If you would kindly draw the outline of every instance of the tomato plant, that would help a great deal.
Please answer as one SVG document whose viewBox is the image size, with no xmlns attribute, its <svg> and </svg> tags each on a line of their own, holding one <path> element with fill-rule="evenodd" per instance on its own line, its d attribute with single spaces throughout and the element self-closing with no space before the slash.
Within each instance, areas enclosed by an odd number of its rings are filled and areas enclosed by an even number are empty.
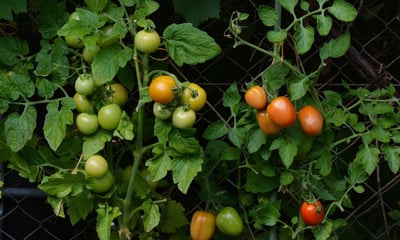
<svg viewBox="0 0 400 240">
<path fill-rule="evenodd" d="M 215 216 L 213 213 L 200 210 L 198 210 L 193 214 L 190 225 L 190 234 L 193 240 L 208 240 L 212 239 L 213 236 L 215 231 L 216 223 Z"/>
<path fill-rule="evenodd" d="M 93 94 L 96 88 L 96 85 L 92 75 L 87 74 L 80 74 L 75 81 L 75 88 L 76 92 L 82 95 L 89 95 Z"/>
<path fill-rule="evenodd" d="M 325 215 L 324 213 L 324 209 L 321 202 L 319 200 L 315 202 L 317 203 L 310 203 L 306 201 L 305 200 L 301 206 L 300 213 L 303 220 L 305 224 L 314 226 L 320 224 L 323 220 Z"/>
<path fill-rule="evenodd" d="M 156 31 L 152 30 L 141 30 L 135 34 L 135 45 L 138 50 L 143 53 L 152 53 L 156 51 L 159 48 L 160 44 L 160 37 L 158 33 Z"/>
<path fill-rule="evenodd" d="M 206 92 L 202 87 L 195 83 L 189 83 L 189 85 L 183 89 L 183 91 L 181 97 L 184 103 L 188 105 L 194 112 L 201 110 L 204 106 L 207 100 L 207 96 Z"/>
<path fill-rule="evenodd" d="M 268 115 L 275 124 L 282 127 L 288 127 L 292 125 L 295 121 L 296 119 L 296 110 L 294 106 L 290 100 L 286 97 L 285 96 L 281 96 L 274 99 L 269 103 L 267 107 L 267 111 Z"/>
<path fill-rule="evenodd" d="M 219 230 L 224 234 L 232 236 L 238 236 L 242 233 L 243 229 L 243 223 L 238 213 L 235 208 L 229 207 L 225 207 L 219 211 L 216 217 L 216 225 Z"/>
<path fill-rule="evenodd" d="M 103 128 L 107 130 L 111 130 L 115 129 L 118 125 L 121 119 L 122 111 L 119 105 L 115 103 L 114 103 L 103 106 L 98 112 L 98 119 L 99 125 Z"/>
<path fill-rule="evenodd" d="M 99 126 L 98 120 L 96 115 L 94 114 L 84 113 L 80 113 L 76 118 L 76 125 L 79 131 L 84 134 L 88 135 L 92 134 L 96 132 Z"/>
<path fill-rule="evenodd" d="M 105 175 L 108 170 L 108 165 L 107 161 L 103 156 L 99 155 L 92 155 L 94 156 L 90 156 L 86 161 L 85 166 L 85 172 L 89 175 L 95 177 L 101 177 Z"/>
<path fill-rule="evenodd" d="M 248 89 L 246 91 L 244 97 L 246 102 L 249 106 L 258 110 L 264 109 L 266 107 L 267 103 L 267 95 L 265 91 L 262 86 L 255 85 L 257 86 L 252 86 Z"/>
<path fill-rule="evenodd" d="M 178 128 L 189 128 L 193 126 L 196 120 L 196 116 L 195 112 L 191 109 L 187 109 L 183 106 L 179 106 L 173 111 L 172 116 L 172 125 Z"/>
<path fill-rule="evenodd" d="M 153 101 L 163 104 L 167 104 L 174 100 L 175 96 L 174 89 L 177 85 L 173 77 L 165 75 L 164 75 L 156 77 L 152 80 L 149 86 L 149 94 Z"/>
<path fill-rule="evenodd" d="M 300 124 L 300 126 L 303 132 L 308 135 L 318 135 L 321 131 L 323 127 L 323 118 L 321 114 L 315 107 L 309 105 L 304 107 L 298 111 L 298 117 Z"/>
</svg>

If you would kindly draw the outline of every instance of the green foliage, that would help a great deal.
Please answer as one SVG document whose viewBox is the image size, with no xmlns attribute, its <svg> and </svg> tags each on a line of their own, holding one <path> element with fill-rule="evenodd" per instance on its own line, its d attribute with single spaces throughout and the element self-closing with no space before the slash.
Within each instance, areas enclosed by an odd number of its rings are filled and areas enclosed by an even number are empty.
<svg viewBox="0 0 400 240">
<path fill-rule="evenodd" d="M 220 0 L 194 0 L 190 1 L 182 0 L 172 0 L 176 12 L 181 13 L 185 20 L 191 23 L 195 26 L 197 26 L 203 22 L 211 18 L 218 18 L 220 10 Z"/>
</svg>

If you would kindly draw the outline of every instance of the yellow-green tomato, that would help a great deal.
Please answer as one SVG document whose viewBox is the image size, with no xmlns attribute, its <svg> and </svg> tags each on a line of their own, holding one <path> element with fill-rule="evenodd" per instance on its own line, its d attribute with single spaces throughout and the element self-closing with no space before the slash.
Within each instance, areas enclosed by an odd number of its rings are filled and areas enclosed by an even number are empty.
<svg viewBox="0 0 400 240">
<path fill-rule="evenodd" d="M 106 95 L 106 101 L 109 103 L 115 103 L 122 107 L 123 106 L 128 102 L 128 92 L 127 90 L 122 84 L 118 83 L 110 83 L 112 84 L 107 84 L 105 87 L 107 92 Z"/>
<path fill-rule="evenodd" d="M 217 227 L 223 234 L 231 236 L 238 236 L 242 233 L 243 229 L 243 224 L 241 219 L 238 213 L 234 208 L 230 207 L 225 207 L 217 214 L 216 221 L 216 225 Z"/>
<path fill-rule="evenodd" d="M 104 193 L 110 190 L 112 187 L 114 183 L 114 178 L 111 172 L 109 171 L 107 171 L 103 176 L 96 178 L 95 177 L 93 181 L 91 181 L 89 185 L 91 190 L 96 193 L 100 193 L 98 194 Z"/>
<path fill-rule="evenodd" d="M 87 113 L 79 113 L 76 119 L 76 125 L 79 131 L 84 134 L 87 135 L 89 135 L 95 133 L 97 130 L 99 125 L 98 120 L 96 115 Z"/>
<path fill-rule="evenodd" d="M 185 103 L 194 111 L 198 111 L 202 109 L 205 104 L 207 100 L 207 95 L 205 91 L 202 87 L 195 83 L 191 83 L 186 87 L 185 87 L 182 93 L 181 97 L 184 103 Z"/>
<path fill-rule="evenodd" d="M 99 155 L 93 155 L 86 160 L 85 167 L 85 172 L 89 175 L 93 177 L 101 177 L 105 175 L 108 170 L 108 164 L 106 160 L 103 156 Z"/>
<path fill-rule="evenodd" d="M 160 45 L 160 38 L 159 34 L 155 31 L 142 30 L 138 32 L 137 32 L 135 36 L 135 45 L 138 50 L 143 53 L 152 53 L 156 51 Z"/>
<path fill-rule="evenodd" d="M 90 109 L 92 105 L 90 101 L 88 100 L 86 96 L 78 93 L 75 93 L 73 97 L 73 99 L 76 105 L 76 110 L 81 113 L 88 112 Z"/>
<path fill-rule="evenodd" d="M 114 103 L 103 106 L 98 112 L 98 119 L 100 126 L 104 129 L 109 130 L 113 130 L 118 127 L 122 115 L 122 111 L 119 105 L 115 103 Z"/>
<path fill-rule="evenodd" d="M 178 106 L 174 111 L 172 115 L 172 122 L 173 126 L 174 126 L 181 129 L 188 128 L 192 127 L 194 124 L 196 119 L 196 115 L 194 111 L 191 109 L 186 109 L 182 106 Z"/>
<path fill-rule="evenodd" d="M 92 75 L 90 74 L 81 74 L 76 78 L 75 83 L 75 89 L 77 93 L 84 95 L 89 95 L 93 94 L 96 88 L 96 85 Z"/>
</svg>

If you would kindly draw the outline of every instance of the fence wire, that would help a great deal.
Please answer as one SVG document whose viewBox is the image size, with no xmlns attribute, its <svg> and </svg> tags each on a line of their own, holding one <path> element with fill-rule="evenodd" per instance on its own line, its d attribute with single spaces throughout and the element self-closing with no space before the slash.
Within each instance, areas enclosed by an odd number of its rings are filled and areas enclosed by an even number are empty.
<svg viewBox="0 0 400 240">
<path fill-rule="evenodd" d="M 319 92 L 329 89 L 340 91 L 343 87 L 342 81 L 347 82 L 351 88 L 364 87 L 372 89 L 393 84 L 400 90 L 400 0 L 379 0 L 366 1 L 354 1 L 359 13 L 355 22 L 350 25 L 335 25 L 334 30 L 340 32 L 349 27 L 352 38 L 351 47 L 345 57 L 329 61 L 318 85 Z M 222 0 L 220 18 L 208 21 L 200 27 L 214 37 L 224 51 L 216 58 L 204 64 L 193 66 L 185 66 L 178 70 L 171 62 L 171 70 L 176 72 L 178 77 L 199 83 L 208 91 L 208 109 L 201 111 L 197 126 L 200 130 L 214 120 L 228 116 L 222 104 L 222 96 L 225 89 L 235 81 L 240 86 L 253 79 L 270 63 L 271 59 L 246 47 L 233 48 L 233 40 L 226 38 L 223 34 L 233 11 L 241 11 L 256 15 L 256 3 L 251 1 Z M 96 239 L 95 225 L 94 215 L 72 227 L 68 220 L 54 216 L 50 205 L 45 203 L 45 195 L 32 185 L 17 176 L 15 172 L 5 169 L 2 175 L 4 183 L 2 198 L 0 202 L 0 239 L 8 240 L 37 239 L 55 240 L 68 239 Z M 392 174 L 387 168 L 386 160 L 380 159 L 377 170 L 363 186 L 366 191 L 362 194 L 352 195 L 354 208 L 347 209 L 339 215 L 347 220 L 347 225 L 338 232 L 339 239 L 400 239 L 400 218 L 394 218 L 389 213 L 400 209 L 400 173 Z M 265 32 L 257 17 L 247 23 L 244 33 L 254 43 L 266 47 Z M 344 157 L 351 147 L 351 143 L 348 149 L 337 150 L 336 164 L 348 164 Z M 313 66 L 313 61 L 319 57 L 316 51 L 303 58 L 303 65 Z"/>
</svg>

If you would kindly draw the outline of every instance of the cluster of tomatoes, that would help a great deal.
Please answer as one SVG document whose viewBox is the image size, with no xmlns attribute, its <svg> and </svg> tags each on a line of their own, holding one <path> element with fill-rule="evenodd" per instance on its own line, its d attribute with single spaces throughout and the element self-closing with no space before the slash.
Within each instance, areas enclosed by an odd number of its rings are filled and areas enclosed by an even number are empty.
<svg viewBox="0 0 400 240">
<path fill-rule="evenodd" d="M 76 92 L 73 98 L 77 106 L 77 111 L 79 112 L 76 118 L 76 125 L 79 131 L 85 135 L 89 135 L 95 133 L 100 127 L 106 130 L 113 130 L 117 128 L 119 124 L 122 115 L 122 111 L 121 107 L 128 101 L 128 92 L 124 86 L 118 83 L 112 83 L 100 87 L 96 86 L 95 82 L 91 74 L 80 74 L 75 81 L 75 90 Z M 105 103 L 100 106 L 92 104 L 91 98 L 94 94 L 94 98 L 101 98 L 101 100 L 96 99 L 96 104 L 100 102 Z"/>
<path fill-rule="evenodd" d="M 216 228 L 223 234 L 229 236 L 238 236 L 242 233 L 243 229 L 243 223 L 238 213 L 235 208 L 229 207 L 225 207 L 218 212 L 217 216 L 210 212 L 199 210 L 194 213 L 191 220 L 190 229 L 190 233 L 193 240 L 207 240 L 212 239 L 215 232 Z"/>
<path fill-rule="evenodd" d="M 156 118 L 163 120 L 172 119 L 172 125 L 178 128 L 189 128 L 193 126 L 196 120 L 196 112 L 203 108 L 207 100 L 207 96 L 206 92 L 202 87 L 195 83 L 190 82 L 182 83 L 178 82 L 174 77 L 167 75 L 163 75 L 153 78 L 149 86 L 149 95 L 154 102 L 153 108 L 153 112 Z"/>
<path fill-rule="evenodd" d="M 305 135 L 315 136 L 321 132 L 323 127 L 323 119 L 322 115 L 314 106 L 308 105 L 303 107 L 297 112 L 292 102 L 286 96 L 280 96 L 273 99 L 269 104 L 266 92 L 262 86 L 256 85 L 249 88 L 246 92 L 244 97 L 247 104 L 251 107 L 257 109 L 256 118 L 261 130 L 268 135 L 275 135 L 279 133 L 282 128 L 286 128 L 292 126 L 298 117 L 298 119 L 302 130 Z"/>
</svg>

